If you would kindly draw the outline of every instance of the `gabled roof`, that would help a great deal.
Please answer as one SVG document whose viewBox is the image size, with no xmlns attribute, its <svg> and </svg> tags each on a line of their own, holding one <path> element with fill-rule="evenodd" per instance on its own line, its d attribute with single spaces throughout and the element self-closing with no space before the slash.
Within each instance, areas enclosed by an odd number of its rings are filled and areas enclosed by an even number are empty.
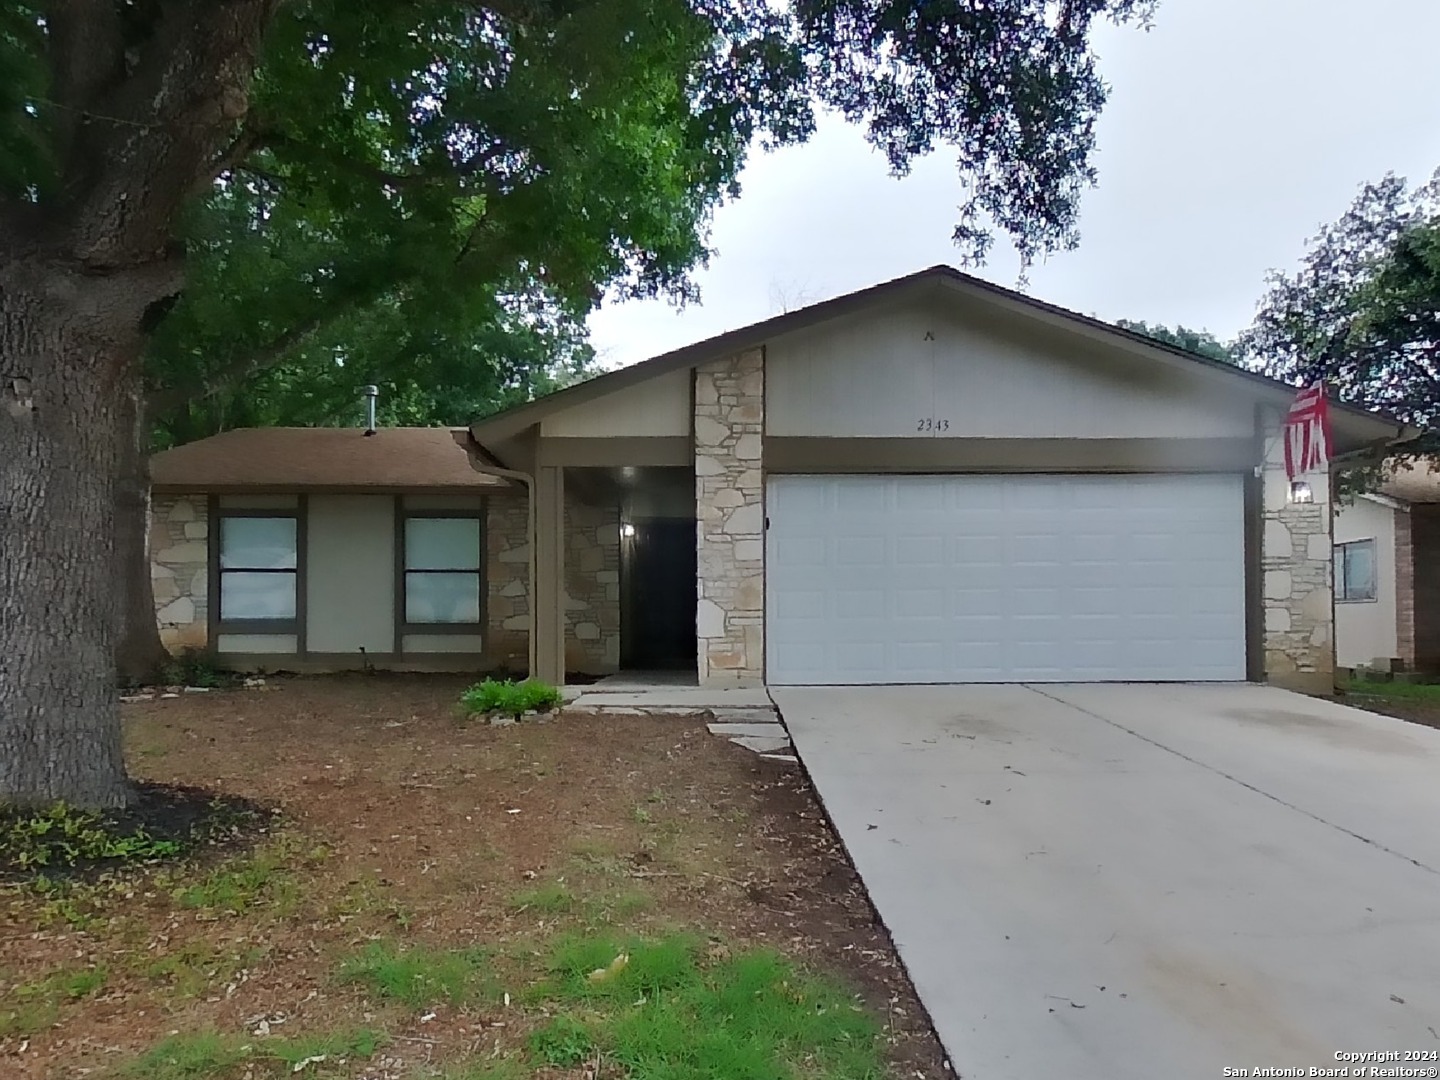
<svg viewBox="0 0 1440 1080">
<path fill-rule="evenodd" d="M 434 428 L 380 428 L 371 436 L 362 428 L 276 428 L 239 428 L 159 453 L 151 458 L 152 487 L 158 491 L 219 492 L 301 491 L 309 489 L 376 491 L 420 490 L 465 493 L 509 488 L 507 481 L 472 470 L 465 445 L 466 429 Z"/>
<path fill-rule="evenodd" d="M 659 375 L 715 360 L 758 346 L 774 338 L 928 290 L 945 291 L 965 295 L 1160 362 L 1190 366 L 1247 385 L 1256 396 L 1283 409 L 1294 399 L 1295 387 L 1256 372 L 1189 351 L 994 284 L 946 265 L 937 266 L 742 327 L 591 379 L 473 423 L 470 430 L 478 442 L 484 444 L 512 437 L 549 415 L 623 389 Z M 1332 421 L 1338 434 L 1353 444 L 1366 444 L 1414 435 L 1398 422 L 1333 400 Z"/>
</svg>

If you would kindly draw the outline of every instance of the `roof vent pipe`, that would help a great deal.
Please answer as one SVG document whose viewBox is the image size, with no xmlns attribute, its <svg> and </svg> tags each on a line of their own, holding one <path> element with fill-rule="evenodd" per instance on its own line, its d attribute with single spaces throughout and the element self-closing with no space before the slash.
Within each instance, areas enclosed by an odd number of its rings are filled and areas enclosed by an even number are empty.
<svg viewBox="0 0 1440 1080">
<path fill-rule="evenodd" d="M 377 428 L 377 420 L 376 416 L 377 400 L 379 391 L 377 385 L 366 385 L 362 392 L 366 400 L 366 425 L 365 436 L 375 435 Z"/>
</svg>

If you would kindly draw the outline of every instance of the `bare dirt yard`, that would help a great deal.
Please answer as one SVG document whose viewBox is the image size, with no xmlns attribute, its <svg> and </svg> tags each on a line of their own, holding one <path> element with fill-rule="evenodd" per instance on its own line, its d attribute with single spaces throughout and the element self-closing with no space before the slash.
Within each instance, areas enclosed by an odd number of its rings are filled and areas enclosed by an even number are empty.
<svg viewBox="0 0 1440 1080">
<path fill-rule="evenodd" d="M 283 1076 L 471 1080 L 518 1077 L 752 1080 L 947 1076 L 941 1052 L 890 946 L 801 773 L 708 735 L 701 720 L 672 718 L 566 719 L 501 727 L 461 721 L 454 704 L 465 682 L 449 677 L 354 676 L 271 681 L 262 688 L 196 694 L 126 706 L 128 760 L 136 777 L 242 795 L 274 809 L 274 824 L 256 845 L 181 866 L 153 866 L 87 882 L 5 886 L 0 901 L 0 1076 L 19 1078 L 137 1077 L 152 1080 L 254 1080 Z"/>
</svg>

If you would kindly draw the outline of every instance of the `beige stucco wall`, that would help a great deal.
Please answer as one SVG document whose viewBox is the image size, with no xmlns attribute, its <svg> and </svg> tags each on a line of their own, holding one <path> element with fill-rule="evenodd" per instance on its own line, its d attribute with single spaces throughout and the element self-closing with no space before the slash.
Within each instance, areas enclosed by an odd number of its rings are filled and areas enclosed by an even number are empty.
<svg viewBox="0 0 1440 1080">
<path fill-rule="evenodd" d="M 1153 359 L 1103 349 L 1087 339 L 984 305 L 949 298 L 865 314 L 781 337 L 766 345 L 766 433 L 767 437 L 1062 438 L 1250 438 L 1253 433 L 1253 407 L 1242 398 L 1218 389 L 1200 373 L 1181 372 Z"/>
<path fill-rule="evenodd" d="M 1362 497 L 1351 504 L 1338 506 L 1334 524 L 1334 544 L 1373 538 L 1376 552 L 1376 599 L 1372 601 L 1335 601 L 1337 663 L 1345 667 L 1367 665 L 1377 659 L 1391 659 L 1398 656 L 1396 607 L 1395 516 L 1399 511 Z"/>
<path fill-rule="evenodd" d="M 541 425 L 541 435 L 563 437 L 603 437 L 617 435 L 650 437 L 685 436 L 690 432 L 690 370 L 684 369 L 655 377 L 590 402 L 561 411 L 545 418 Z"/>
<path fill-rule="evenodd" d="M 384 654 L 395 648 L 394 619 L 395 525 L 393 497 L 384 495 L 311 495 L 307 501 L 307 610 L 306 647 L 311 652 Z"/>
</svg>

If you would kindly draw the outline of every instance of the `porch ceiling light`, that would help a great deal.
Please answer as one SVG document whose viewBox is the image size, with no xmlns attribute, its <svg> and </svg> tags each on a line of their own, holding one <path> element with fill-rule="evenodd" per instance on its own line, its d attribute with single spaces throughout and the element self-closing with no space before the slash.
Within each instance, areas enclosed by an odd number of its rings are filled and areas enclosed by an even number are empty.
<svg viewBox="0 0 1440 1080">
<path fill-rule="evenodd" d="M 621 525 L 620 531 L 623 538 L 634 538 L 636 531 L 635 527 L 631 522 L 626 522 Z"/>
<path fill-rule="evenodd" d="M 1309 504 L 1314 502 L 1314 495 L 1310 484 L 1302 480 L 1296 480 L 1291 483 L 1289 491 L 1289 502 L 1299 504 Z"/>
</svg>

